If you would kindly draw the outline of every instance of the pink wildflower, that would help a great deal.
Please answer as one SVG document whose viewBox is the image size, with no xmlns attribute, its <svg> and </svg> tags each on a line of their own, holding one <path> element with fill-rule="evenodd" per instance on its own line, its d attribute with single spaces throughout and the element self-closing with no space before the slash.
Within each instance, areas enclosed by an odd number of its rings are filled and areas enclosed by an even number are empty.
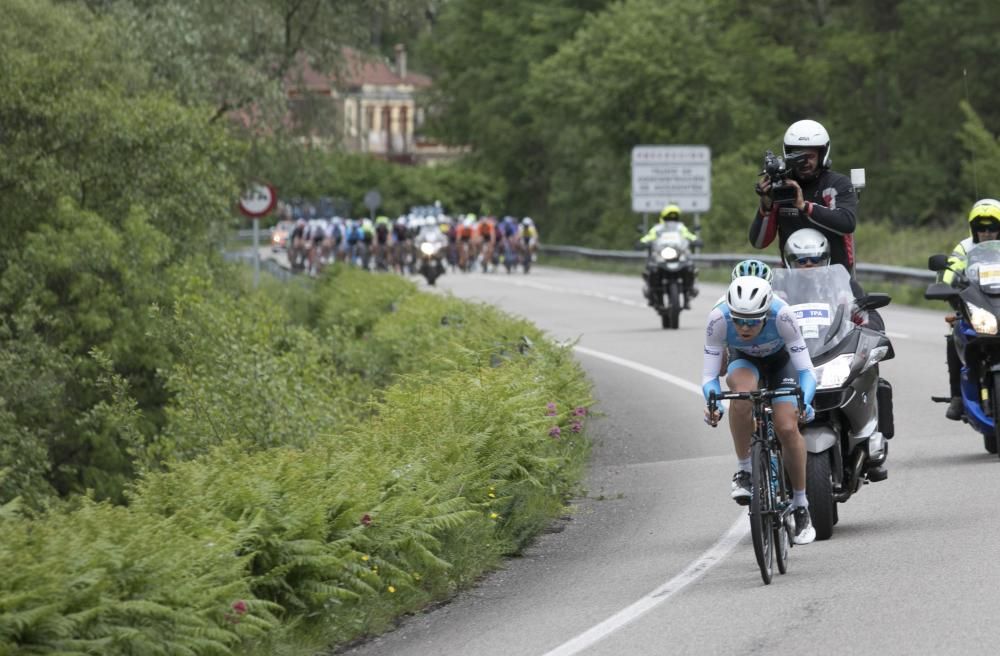
<svg viewBox="0 0 1000 656">
<path fill-rule="evenodd" d="M 570 430 L 575 433 L 580 433 L 582 430 L 582 424 L 578 421 L 573 421 L 570 426 Z"/>
<path fill-rule="evenodd" d="M 574 409 L 573 414 L 575 416 L 582 417 L 587 415 L 588 411 L 586 407 L 580 406 Z"/>
<path fill-rule="evenodd" d="M 549 416 L 555 416 L 557 413 L 557 407 L 555 403 L 551 402 L 546 405 L 547 410 L 546 415 Z"/>
<path fill-rule="evenodd" d="M 241 615 L 245 614 L 248 610 L 248 606 L 244 600 L 238 600 L 232 603 L 232 608 L 237 614 Z"/>
<path fill-rule="evenodd" d="M 367 513 L 362 516 L 360 521 L 362 525 L 367 526 L 371 525 L 372 521 L 372 519 L 369 514 L 368 515 Z"/>
<path fill-rule="evenodd" d="M 561 434 L 561 430 L 559 426 L 553 426 L 548 433 L 550 437 L 554 438 L 558 438 Z"/>
</svg>

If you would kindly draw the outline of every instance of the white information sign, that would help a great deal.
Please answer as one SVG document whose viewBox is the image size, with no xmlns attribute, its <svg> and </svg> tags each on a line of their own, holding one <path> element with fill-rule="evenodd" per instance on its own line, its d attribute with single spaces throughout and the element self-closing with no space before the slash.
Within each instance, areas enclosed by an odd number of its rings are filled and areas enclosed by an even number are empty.
<svg viewBox="0 0 1000 656">
<path fill-rule="evenodd" d="M 632 186 L 632 210 L 636 212 L 658 212 L 669 203 L 677 204 L 683 212 L 699 213 L 709 211 L 711 204 L 711 152 L 707 145 L 682 145 L 670 146 L 642 145 L 633 147 L 631 158 Z"/>
</svg>

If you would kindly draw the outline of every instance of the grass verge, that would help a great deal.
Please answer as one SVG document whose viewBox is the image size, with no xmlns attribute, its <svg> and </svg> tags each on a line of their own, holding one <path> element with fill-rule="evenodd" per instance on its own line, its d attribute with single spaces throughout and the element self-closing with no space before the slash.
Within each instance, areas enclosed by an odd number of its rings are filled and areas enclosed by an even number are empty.
<svg viewBox="0 0 1000 656">
<path fill-rule="evenodd" d="M 176 395 L 163 452 L 173 454 L 166 468 L 152 468 L 132 487 L 126 507 L 80 499 L 39 517 L 25 517 L 14 503 L 0 508 L 0 610 L 0 653 L 310 654 L 386 630 L 399 617 L 454 594 L 527 544 L 575 496 L 590 447 L 584 433 L 591 389 L 569 346 L 554 344 L 532 325 L 485 306 L 422 293 L 406 280 L 335 267 L 316 285 L 286 285 L 279 294 L 266 285 L 246 298 L 227 298 L 201 288 L 164 323 L 182 346 L 182 364 L 163 374 Z"/>
</svg>

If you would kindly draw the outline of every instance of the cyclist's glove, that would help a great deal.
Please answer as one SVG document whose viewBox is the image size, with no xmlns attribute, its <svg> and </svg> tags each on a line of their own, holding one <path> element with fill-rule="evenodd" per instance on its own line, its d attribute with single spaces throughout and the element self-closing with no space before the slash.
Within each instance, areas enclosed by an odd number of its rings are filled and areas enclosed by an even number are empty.
<svg viewBox="0 0 1000 656">
<path fill-rule="evenodd" d="M 722 394 L 721 385 L 717 377 L 703 385 L 703 393 L 707 404 L 709 400 L 710 394 L 714 392 L 718 396 Z M 721 402 L 717 400 L 716 405 L 720 420 L 724 414 L 725 410 Z M 711 425 L 710 417 L 706 416 L 704 420 L 706 424 Z"/>
<path fill-rule="evenodd" d="M 815 418 L 815 410 L 811 404 L 806 404 L 802 420 L 803 423 L 808 423 L 812 422 Z"/>
</svg>

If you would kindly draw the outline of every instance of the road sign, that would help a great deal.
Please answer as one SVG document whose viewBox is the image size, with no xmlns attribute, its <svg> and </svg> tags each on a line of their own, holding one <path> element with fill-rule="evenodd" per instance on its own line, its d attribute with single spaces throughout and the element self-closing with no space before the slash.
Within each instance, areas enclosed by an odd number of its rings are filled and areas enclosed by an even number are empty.
<svg viewBox="0 0 1000 656">
<path fill-rule="evenodd" d="M 677 204 L 683 212 L 699 213 L 709 211 L 711 204 L 711 152 L 707 145 L 682 145 L 670 146 L 642 145 L 633 147 L 631 159 L 632 181 L 632 210 L 636 212 L 658 212 L 669 203 Z"/>
<path fill-rule="evenodd" d="M 373 212 L 381 206 L 382 198 L 380 193 L 377 189 L 372 189 L 366 193 L 363 200 L 366 207 Z"/>
<path fill-rule="evenodd" d="M 246 216 L 250 218 L 258 218 L 266 215 L 274 209 L 277 201 L 277 195 L 275 190 L 272 186 L 265 184 L 255 183 L 240 197 L 239 204 L 239 210 Z"/>
</svg>

